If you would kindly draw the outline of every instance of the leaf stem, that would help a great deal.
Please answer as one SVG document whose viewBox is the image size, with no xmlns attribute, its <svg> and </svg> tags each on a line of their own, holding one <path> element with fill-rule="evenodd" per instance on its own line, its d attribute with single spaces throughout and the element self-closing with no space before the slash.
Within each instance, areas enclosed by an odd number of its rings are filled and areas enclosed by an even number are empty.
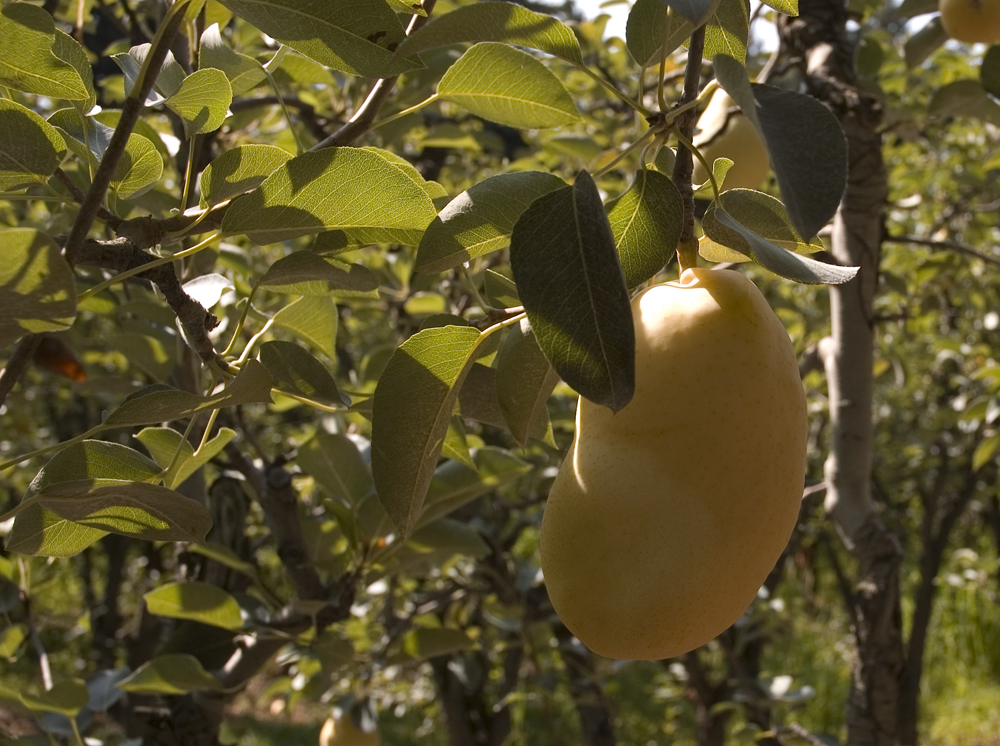
<svg viewBox="0 0 1000 746">
<path fill-rule="evenodd" d="M 230 355 L 238 340 L 244 326 L 253 300 L 259 286 L 255 283 L 247 297 L 247 301 L 240 318 L 237 324 L 232 337 L 225 350 L 221 354 L 221 358 Z"/>
<path fill-rule="evenodd" d="M 573 66 L 586 74 L 612 94 L 624 103 L 628 105 L 645 117 L 654 113 L 651 110 L 644 106 L 637 100 L 633 99 L 619 90 L 592 70 L 586 64 L 580 63 L 571 63 Z"/>
<path fill-rule="evenodd" d="M 68 447 L 80 442 L 100 432 L 104 429 L 104 425 L 99 425 L 82 434 L 66 441 L 58 442 L 16 457 L 0 464 L 0 472 L 35 457 L 40 456 L 62 447 Z"/>
<path fill-rule="evenodd" d="M 432 103 L 439 100 L 439 95 L 435 93 L 425 100 L 415 105 L 375 122 L 371 125 L 370 129 L 375 129 L 404 117 L 419 110 Z"/>
<path fill-rule="evenodd" d="M 604 175 L 616 167 L 620 162 L 626 158 L 637 149 L 644 145 L 646 140 L 655 134 L 654 129 L 649 129 L 605 166 L 592 174 L 595 179 Z"/>
</svg>

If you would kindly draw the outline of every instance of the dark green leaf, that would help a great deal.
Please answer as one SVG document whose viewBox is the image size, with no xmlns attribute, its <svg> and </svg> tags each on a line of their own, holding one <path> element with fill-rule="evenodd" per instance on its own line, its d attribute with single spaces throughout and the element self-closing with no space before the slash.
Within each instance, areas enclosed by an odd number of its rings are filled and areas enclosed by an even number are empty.
<svg viewBox="0 0 1000 746">
<path fill-rule="evenodd" d="M 396 57 L 412 56 L 428 49 L 464 42 L 503 42 L 537 49 L 573 62 L 583 63 L 579 44 L 573 32 L 566 26 L 551 16 L 533 11 L 510 2 L 489 2 L 462 6 L 442 15 L 433 17 L 427 24 L 406 38 L 395 52 Z"/>
<path fill-rule="evenodd" d="M 18 103 L 0 97 L 0 191 L 35 183 L 41 183 L 54 173 L 66 148 L 66 143 L 57 130 L 36 113 Z"/>
<path fill-rule="evenodd" d="M 340 290 L 360 292 L 368 292 L 376 290 L 379 284 L 378 277 L 368 269 L 360 265 L 346 263 L 324 254 L 317 254 L 310 251 L 298 251 L 280 259 L 270 266 L 258 282 L 259 287 L 266 287 L 275 292 L 303 295 L 326 296 L 332 292 Z"/>
<path fill-rule="evenodd" d="M 357 506 L 362 499 L 372 492 L 373 482 L 370 469 L 361 455 L 355 443 L 345 435 L 320 432 L 304 446 L 299 449 L 296 463 L 320 485 L 331 497 L 341 500 L 348 505 Z"/>
<path fill-rule="evenodd" d="M 324 404 L 343 407 L 344 403 L 332 376 L 323 364 L 303 348 L 295 343 L 280 341 L 272 341 L 262 344 L 259 351 L 259 358 L 273 378 L 275 388 L 285 393 L 297 395 Z"/>
<path fill-rule="evenodd" d="M 1000 44 L 990 47 L 985 54 L 982 61 L 980 69 L 980 80 L 985 90 L 995 97 L 1000 98 Z"/>
<path fill-rule="evenodd" d="M 561 179 L 550 173 L 535 171 L 525 171 L 502 174 L 485 179 L 454 198 L 428 226 L 418 248 L 415 267 L 418 272 L 433 274 L 459 265 L 471 259 L 505 248 L 509 243 L 511 230 L 521 213 L 537 198 L 565 185 Z"/>
<path fill-rule="evenodd" d="M 659 64 L 660 60 L 674 51 L 689 37 L 696 27 L 681 15 L 667 8 L 662 0 L 636 0 L 628 16 L 626 30 L 626 45 L 631 56 L 641 66 L 649 66 Z"/>
<path fill-rule="evenodd" d="M 418 62 L 405 59 L 393 59 L 392 51 L 405 38 L 405 32 L 396 14 L 384 0 L 355 0 L 349 5 L 328 2 L 304 3 L 299 0 L 219 0 L 223 5 L 272 37 L 322 64 L 345 73 L 371 78 L 388 77 L 420 67 Z"/>
<path fill-rule="evenodd" d="M 182 695 L 197 691 L 220 691 L 222 687 L 221 683 L 207 672 L 197 658 L 188 654 L 175 653 L 167 655 L 159 655 L 141 666 L 118 686 L 125 691 L 140 694 Z"/>
<path fill-rule="evenodd" d="M 167 584 L 145 594 L 144 597 L 149 613 L 160 616 L 196 621 L 200 623 L 234 631 L 243 628 L 243 621 L 239 605 L 234 597 L 218 586 L 202 582 L 179 582 Z"/>
<path fill-rule="evenodd" d="M 90 697 L 85 681 L 78 679 L 71 679 L 55 683 L 50 690 L 34 695 L 26 693 L 20 693 L 19 698 L 26 707 L 35 712 L 47 712 L 58 713 L 71 718 L 87 705 Z"/>
<path fill-rule="evenodd" d="M 4 257 L 0 265 L 0 350 L 27 334 L 61 330 L 70 326 L 76 317 L 76 293 L 73 272 L 61 255 L 59 247 L 51 237 L 27 227 L 0 231 L 0 256 Z"/>
<path fill-rule="evenodd" d="M 841 284 L 853 279 L 858 272 L 858 267 L 844 267 L 822 263 L 779 247 L 761 237 L 741 224 L 722 209 L 717 207 L 714 214 L 717 221 L 727 228 L 737 232 L 744 240 L 754 259 L 769 270 L 783 277 L 805 283 L 820 284 Z"/>
<path fill-rule="evenodd" d="M 683 203 L 679 192 L 669 177 L 655 171 L 640 169 L 628 190 L 607 204 L 607 212 L 628 288 L 634 288 L 660 271 L 675 253 L 683 225 Z"/>
<path fill-rule="evenodd" d="M 227 150 L 209 164 L 202 174 L 200 179 L 201 203 L 203 207 L 215 205 L 258 187 L 271 174 L 292 158 L 291 154 L 279 148 L 263 144 L 247 144 Z"/>
<path fill-rule="evenodd" d="M 572 187 L 566 187 L 538 198 L 519 218 L 512 233 L 510 255 L 515 280 L 538 343 L 563 380 L 588 399 L 618 411 L 630 401 L 634 390 L 634 335 L 629 297 L 614 239 L 601 198 L 590 175 L 581 171 Z"/>
<path fill-rule="evenodd" d="M 757 235 L 783 249 L 800 253 L 809 253 L 824 250 L 824 245 L 818 238 L 806 242 L 794 229 L 781 202 L 773 197 L 749 189 L 735 189 L 724 192 L 721 196 L 721 205 L 732 218 Z M 747 258 L 753 255 L 753 250 L 739 232 L 733 231 L 718 222 L 715 215 L 715 203 L 712 203 L 703 219 L 703 227 L 708 241 L 703 241 L 700 248 L 702 255 L 712 261 L 734 261 L 723 252 L 713 256 L 716 246 L 722 246 L 740 253 Z"/>
<path fill-rule="evenodd" d="M 924 27 L 907 38 L 904 45 L 904 55 L 907 68 L 919 67 L 935 51 L 946 43 L 949 37 L 940 20 L 940 16 L 934 16 Z"/>
<path fill-rule="evenodd" d="M 245 234 L 261 245 L 332 229 L 371 228 L 409 229 L 423 231 L 437 212 L 427 192 L 397 167 L 369 150 L 343 147 L 309 152 L 292 159 L 273 173 L 254 191 L 235 200 L 223 219 L 222 230 L 228 234 Z"/>
<path fill-rule="evenodd" d="M 471 469 L 455 461 L 448 461 L 439 466 L 435 473 L 426 497 L 424 508 L 418 521 L 418 528 L 430 524 L 482 495 L 509 484 L 529 471 L 532 467 L 502 448 L 479 448 L 472 456 L 477 469 Z"/>
<path fill-rule="evenodd" d="M 270 391 L 272 384 L 271 376 L 263 365 L 252 359 L 246 362 L 238 375 L 227 387 L 218 392 L 204 397 L 165 386 L 151 386 L 137 392 L 126 399 L 119 408 L 110 414 L 104 422 L 105 428 L 156 424 L 184 418 L 199 412 L 252 403 L 271 403 Z"/>
<path fill-rule="evenodd" d="M 391 357 L 380 377 L 374 396 L 372 422 L 372 467 L 378 496 L 387 513 L 404 536 L 408 535 L 417 520 L 440 453 L 463 378 L 473 359 L 480 337 L 479 331 L 471 327 L 449 326 L 422 330 L 403 343 Z"/>
<path fill-rule="evenodd" d="M 1000 126 L 1000 105 L 991 99 L 979 81 L 971 79 L 965 79 L 952 82 L 937 89 L 934 93 L 928 106 L 928 113 L 932 116 L 940 118 L 958 116 L 974 118 Z"/>
<path fill-rule="evenodd" d="M 425 660 L 469 649 L 474 645 L 464 631 L 456 629 L 418 628 L 407 632 L 404 638 L 403 647 L 408 657 L 415 661 Z"/>
<path fill-rule="evenodd" d="M 764 4 L 786 15 L 792 16 L 796 16 L 799 14 L 798 9 L 798 0 L 761 0 Z"/>
<path fill-rule="evenodd" d="M 544 438 L 548 422 L 546 403 L 558 380 L 558 376 L 543 353 L 534 336 L 520 324 L 509 331 L 497 359 L 496 378 L 496 395 L 500 409 L 514 438 L 520 446 L 524 447 L 529 436 Z"/>
<path fill-rule="evenodd" d="M 696 26 L 700 26 L 707 19 L 714 8 L 718 4 L 718 0 L 660 0 L 666 5 L 680 14 Z"/>
<path fill-rule="evenodd" d="M 579 121 L 579 113 L 572 98 L 562 83 L 546 66 L 529 54 L 504 44 L 492 42 L 484 42 L 475 45 L 450 67 L 441 80 L 438 87 L 439 96 L 462 106 L 477 115 L 494 122 L 517 128 L 545 128 L 566 125 Z"/>
<path fill-rule="evenodd" d="M 842 129 L 833 114 L 815 98 L 796 92 L 758 84 L 750 84 L 744 67 L 724 54 L 714 59 L 716 73 L 720 83 L 736 102 L 761 135 L 766 146 L 790 219 L 801 236 L 812 237 L 830 220 L 837 210 L 846 184 L 847 168 L 847 144 Z"/>
</svg>

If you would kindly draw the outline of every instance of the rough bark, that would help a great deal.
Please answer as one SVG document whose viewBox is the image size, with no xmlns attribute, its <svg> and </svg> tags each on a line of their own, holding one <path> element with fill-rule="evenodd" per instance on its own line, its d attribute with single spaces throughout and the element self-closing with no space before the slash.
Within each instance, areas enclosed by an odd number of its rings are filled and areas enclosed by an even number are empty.
<svg viewBox="0 0 1000 746">
<path fill-rule="evenodd" d="M 898 704 L 903 661 L 898 574 L 903 552 L 896 537 L 881 523 L 871 493 L 873 357 L 874 337 L 872 310 L 877 281 L 883 210 L 887 195 L 887 184 L 878 129 L 880 113 L 877 102 L 854 86 L 853 49 L 846 34 L 847 10 L 839 0 L 802 0 L 799 18 L 783 19 L 779 31 L 788 56 L 799 65 L 806 90 L 832 108 L 847 135 L 849 158 L 848 185 L 834 223 L 831 251 L 839 262 L 861 267 L 857 278 L 842 286 L 830 288 L 832 335 L 819 350 L 827 375 L 830 405 L 831 443 L 825 467 L 827 490 L 825 505 L 843 541 L 858 561 L 858 575 L 852 596 L 857 652 L 847 706 L 848 743 L 858 746 L 889 746 L 896 742 Z"/>
</svg>

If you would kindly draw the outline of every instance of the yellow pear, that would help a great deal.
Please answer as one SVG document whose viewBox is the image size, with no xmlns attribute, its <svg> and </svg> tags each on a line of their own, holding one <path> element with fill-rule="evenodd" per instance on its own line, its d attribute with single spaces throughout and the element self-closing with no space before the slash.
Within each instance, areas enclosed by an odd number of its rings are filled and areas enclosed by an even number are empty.
<svg viewBox="0 0 1000 746">
<path fill-rule="evenodd" d="M 942 24 L 949 37 L 965 43 L 980 43 L 991 44 L 1000 40 L 1000 0 L 940 0 L 939 6 Z"/>
<path fill-rule="evenodd" d="M 754 284 L 736 271 L 687 269 L 677 281 L 651 287 L 632 300 L 636 342 L 635 397 L 618 414 L 581 398 L 578 406 L 575 439 L 550 491 L 541 528 L 541 561 L 545 581 L 554 609 L 570 631 L 594 652 L 609 658 L 655 660 L 682 654 L 711 640 L 743 615 L 785 547 L 796 520 L 804 484 L 807 425 L 805 397 L 793 348 L 784 328 Z"/>
<path fill-rule="evenodd" d="M 747 117 L 738 109 L 734 100 L 720 88 L 716 90 L 697 124 L 697 130 L 693 141 L 711 167 L 716 158 L 726 157 L 734 162 L 722 186 L 723 190 L 738 188 L 759 189 L 770 169 L 768 153 L 757 132 Z M 701 184 L 708 180 L 708 173 L 695 158 L 693 177 L 694 184 Z"/>
<path fill-rule="evenodd" d="M 381 742 L 380 734 L 377 729 L 370 732 L 366 732 L 358 728 L 352 721 L 351 717 L 346 715 L 340 717 L 333 715 L 324 722 L 319 737 L 319 746 L 380 746 Z"/>
</svg>

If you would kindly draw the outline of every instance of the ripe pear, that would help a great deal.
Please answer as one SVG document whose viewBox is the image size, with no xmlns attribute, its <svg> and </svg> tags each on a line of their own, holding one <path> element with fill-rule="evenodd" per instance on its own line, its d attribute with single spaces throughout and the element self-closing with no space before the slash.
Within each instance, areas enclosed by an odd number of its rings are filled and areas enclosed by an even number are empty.
<svg viewBox="0 0 1000 746">
<path fill-rule="evenodd" d="M 698 130 L 693 140 L 710 166 L 719 158 L 724 157 L 733 161 L 733 165 L 727 174 L 722 187 L 723 191 L 735 188 L 759 189 L 770 169 L 768 153 L 756 130 L 745 114 L 738 110 L 736 102 L 720 88 L 716 90 L 697 123 Z M 693 177 L 694 183 L 700 184 L 708 180 L 708 173 L 695 158 Z"/>
<path fill-rule="evenodd" d="M 325 721 L 322 727 L 319 738 L 319 746 L 380 746 L 381 742 L 380 734 L 377 729 L 367 732 L 363 731 L 354 724 L 351 717 L 345 713 L 344 717 L 332 716 Z"/>
<path fill-rule="evenodd" d="M 980 43 L 991 44 L 1000 40 L 1000 0 L 940 0 L 939 7 L 942 25 L 950 38 L 966 43 Z"/>
<path fill-rule="evenodd" d="M 617 413 L 580 398 L 574 440 L 548 496 L 541 529 L 541 564 L 552 606 L 568 629 L 591 650 L 608 658 L 657 660 L 685 653 L 713 639 L 743 615 L 786 545 L 798 514 L 804 482 L 807 429 L 806 404 L 795 354 L 785 329 L 754 284 L 737 271 L 689 269 L 676 281 L 650 287 L 632 301 L 636 346 L 635 396 Z"/>
</svg>

